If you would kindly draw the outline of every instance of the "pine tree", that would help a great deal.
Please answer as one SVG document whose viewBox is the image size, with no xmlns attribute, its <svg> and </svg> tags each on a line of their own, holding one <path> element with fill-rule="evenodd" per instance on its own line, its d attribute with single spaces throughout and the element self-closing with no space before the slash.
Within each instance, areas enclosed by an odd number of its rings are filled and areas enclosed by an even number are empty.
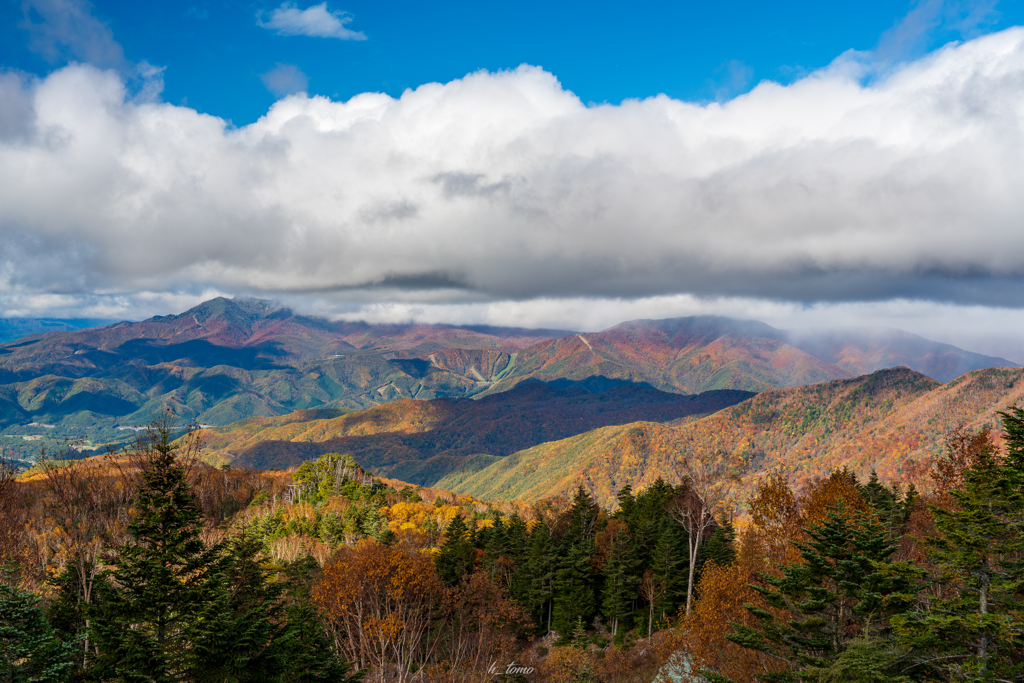
<svg viewBox="0 0 1024 683">
<path fill-rule="evenodd" d="M 464 520 L 461 514 L 458 514 L 450 521 L 445 531 L 445 540 L 435 558 L 435 565 L 440 576 L 447 584 L 452 585 L 457 583 L 472 570 L 475 551 Z"/>
<path fill-rule="evenodd" d="M 1003 415 L 1007 458 L 1001 461 L 990 445 L 976 451 L 973 464 L 964 470 L 962 485 L 949 492 L 956 505 L 949 509 L 932 507 L 938 537 L 932 540 L 930 554 L 944 589 L 926 612 L 908 615 L 899 621 L 908 645 L 913 647 L 924 671 L 935 670 L 949 676 L 969 677 L 979 680 L 1011 680 L 1024 675 L 1024 567 L 1020 559 L 1024 557 L 1024 440 L 1024 411 L 1016 409 Z"/>
<path fill-rule="evenodd" d="M 217 568 L 217 548 L 207 548 L 199 536 L 204 522 L 202 513 L 186 481 L 184 468 L 177 460 L 169 426 L 161 425 L 154 438 L 152 448 L 142 462 L 141 481 L 136 495 L 134 515 L 126 527 L 132 540 L 120 549 L 107 582 L 102 584 L 91 630 L 100 654 L 96 661 L 96 675 L 105 680 L 172 682 L 185 675 L 192 645 L 191 635 L 196 627 L 197 608 L 211 598 L 211 579 Z"/>
<path fill-rule="evenodd" d="M 797 544 L 804 563 L 780 567 L 783 576 L 775 577 L 761 575 L 767 587 L 755 587 L 772 607 L 792 613 L 792 620 L 780 621 L 769 611 L 753 607 L 747 608 L 761 622 L 757 628 L 733 624 L 735 632 L 727 637 L 741 646 L 764 652 L 777 659 L 789 663 L 791 671 L 759 674 L 766 683 L 785 683 L 828 680 L 829 672 L 854 639 L 892 641 L 890 618 L 908 611 L 913 604 L 916 590 L 915 571 L 904 563 L 892 564 L 887 560 L 896 548 L 887 541 L 885 528 L 874 514 L 847 511 L 842 505 L 832 509 L 823 524 L 805 527 L 809 542 Z M 891 667 L 896 663 L 890 660 L 886 666 Z"/>
<path fill-rule="evenodd" d="M 0 680 L 16 683 L 63 683 L 70 680 L 78 650 L 72 642 L 61 641 L 48 622 L 38 596 L 9 584 L 12 570 L 4 569 L 0 571 Z"/>
<path fill-rule="evenodd" d="M 611 624 L 613 637 L 617 635 L 620 624 L 631 616 L 633 602 L 637 594 L 637 585 L 630 538 L 627 530 L 619 529 L 614 538 L 611 552 L 603 571 L 605 578 L 602 611 Z"/>
<path fill-rule="evenodd" d="M 569 530 L 562 542 L 556 575 L 553 611 L 553 625 L 555 630 L 564 632 L 571 628 L 578 618 L 588 625 L 596 612 L 595 575 L 589 560 L 594 552 L 594 544 L 597 527 L 599 508 L 590 495 L 581 484 L 574 497 Z"/>
</svg>

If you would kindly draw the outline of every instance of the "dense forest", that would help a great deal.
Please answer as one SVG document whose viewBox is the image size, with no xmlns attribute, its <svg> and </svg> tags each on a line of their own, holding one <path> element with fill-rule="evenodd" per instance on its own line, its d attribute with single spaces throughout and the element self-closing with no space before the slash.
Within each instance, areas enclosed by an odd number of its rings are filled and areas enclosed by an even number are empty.
<svg viewBox="0 0 1024 683">
<path fill-rule="evenodd" d="M 159 423 L 130 449 L 89 460 L 59 452 L 20 478 L 7 468 L 0 479 L 0 564 L 0 678 L 9 681 L 555 681 L 757 681 L 1015 681 L 1024 674 L 1024 411 L 1010 409 L 999 440 L 988 430 L 954 429 L 925 477 L 913 482 L 861 481 L 842 468 L 793 490 L 789 473 L 779 469 L 765 476 L 747 500 L 737 500 L 738 464 L 724 459 L 680 462 L 678 485 L 659 480 L 645 490 L 620 489 L 614 509 L 602 509 L 582 485 L 570 500 L 555 497 L 530 505 L 486 501 L 373 476 L 346 454 L 329 453 L 290 472 L 217 469 L 200 461 L 202 445 L 194 431 L 175 441 L 169 423 Z"/>
</svg>

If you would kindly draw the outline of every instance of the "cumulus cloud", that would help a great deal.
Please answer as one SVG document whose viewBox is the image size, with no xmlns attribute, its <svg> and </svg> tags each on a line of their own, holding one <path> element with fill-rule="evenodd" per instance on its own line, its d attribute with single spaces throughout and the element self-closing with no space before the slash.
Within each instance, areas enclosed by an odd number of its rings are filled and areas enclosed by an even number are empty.
<svg viewBox="0 0 1024 683">
<path fill-rule="evenodd" d="M 709 301 L 719 297 L 807 303 L 899 299 L 1024 308 L 1024 47 L 1024 29 L 1016 28 L 948 47 L 874 78 L 865 56 L 850 55 L 787 86 L 766 82 L 726 103 L 695 104 L 662 96 L 588 108 L 552 75 L 534 66 L 420 86 L 396 98 L 368 92 L 343 103 L 297 93 L 280 100 L 256 123 L 240 128 L 188 108 L 133 98 L 118 73 L 74 64 L 37 81 L 6 76 L 0 87 L 0 293 L 8 297 L 98 295 L 211 289 L 251 294 L 327 296 L 367 305 L 383 301 L 436 304 L 548 298 L 628 300 L 685 294 Z"/>
<path fill-rule="evenodd" d="M 293 3 L 286 2 L 270 13 L 269 17 L 265 21 L 262 14 L 257 16 L 257 22 L 262 27 L 276 31 L 280 35 L 321 37 L 345 40 L 366 40 L 366 34 L 346 28 L 353 18 L 345 12 L 328 10 L 326 2 L 301 10 Z"/>
<path fill-rule="evenodd" d="M 263 74 L 260 77 L 266 88 L 277 97 L 280 97 L 306 91 L 308 87 L 308 77 L 295 65 L 277 63 L 274 68 Z"/>
</svg>

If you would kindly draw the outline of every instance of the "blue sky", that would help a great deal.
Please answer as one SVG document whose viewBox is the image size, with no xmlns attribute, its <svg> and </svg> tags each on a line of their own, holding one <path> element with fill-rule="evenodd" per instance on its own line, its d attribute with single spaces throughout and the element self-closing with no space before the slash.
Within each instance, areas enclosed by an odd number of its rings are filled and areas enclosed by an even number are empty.
<svg viewBox="0 0 1024 683">
<path fill-rule="evenodd" d="M 126 61 L 165 67 L 163 97 L 168 103 L 181 104 L 246 125 L 264 114 L 275 99 L 260 77 L 284 64 L 295 88 L 305 75 L 309 93 L 345 100 L 362 92 L 383 92 L 393 96 L 428 82 L 448 82 L 480 69 L 494 71 L 529 64 L 543 67 L 585 102 L 617 102 L 664 93 L 674 98 L 695 101 L 729 99 L 765 79 L 786 83 L 822 67 L 847 50 L 874 50 L 888 35 L 887 56 L 899 60 L 917 57 L 945 43 L 1024 22 L 1024 3 L 859 2 L 516 2 L 460 2 L 330 1 L 326 11 L 348 15 L 346 27 L 367 37 L 361 40 L 285 35 L 263 26 L 280 3 L 234 1 L 153 3 L 122 0 L 98 0 L 91 5 L 91 14 L 109 28 Z M 26 11 L 32 21 L 41 21 L 40 8 L 74 3 L 51 0 L 41 3 L 9 1 L 0 6 L 0 65 L 42 75 L 82 54 L 65 47 L 50 53 L 32 49 L 31 33 L 24 28 Z M 295 9 L 308 9 L 313 3 L 300 3 Z M 103 66 L 122 66 L 108 58 Z"/>
<path fill-rule="evenodd" d="M 302 312 L 373 321 L 418 321 L 597 329 L 628 319 L 713 314 L 759 319 L 781 327 L 864 325 L 895 327 L 1024 362 L 1024 45 L 1024 1 L 885 3 L 500 3 L 288 2 L 141 3 L 106 0 L 11 0 L 0 5 L 0 317 L 140 318 L 183 310 L 214 295 L 271 297 Z"/>
</svg>

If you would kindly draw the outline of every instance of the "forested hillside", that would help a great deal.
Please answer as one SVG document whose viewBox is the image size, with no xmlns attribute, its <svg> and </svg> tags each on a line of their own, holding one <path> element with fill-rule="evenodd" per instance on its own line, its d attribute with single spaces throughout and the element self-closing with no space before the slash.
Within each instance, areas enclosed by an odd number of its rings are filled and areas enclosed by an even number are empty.
<svg viewBox="0 0 1024 683">
<path fill-rule="evenodd" d="M 504 456 L 531 446 L 577 434 L 599 426 L 644 420 L 667 421 L 716 411 L 753 396 L 748 392 L 724 390 L 684 396 L 635 385 L 605 381 L 594 387 L 594 393 L 570 382 L 559 388 L 534 381 L 522 383 L 511 390 L 474 401 L 465 399 L 400 400 L 357 413 L 335 416 L 323 411 L 308 411 L 276 418 L 254 418 L 221 428 L 204 430 L 201 435 L 207 443 L 207 458 L 214 462 L 235 462 L 250 467 L 290 467 L 332 451 L 352 454 L 362 465 L 382 474 L 429 486 L 449 472 L 467 465 L 480 466 L 482 456 Z"/>
<path fill-rule="evenodd" d="M 581 484 L 571 495 L 524 503 L 497 503 L 373 476 L 349 456 L 330 452 L 290 473 L 216 469 L 203 463 L 196 433 L 172 444 L 169 423 L 158 424 L 131 449 L 99 458 L 51 460 L 15 481 L 9 468 L 0 469 L 0 626 L 3 636 L 0 672 L 10 680 L 99 683 L 115 680 L 227 680 L 290 683 L 301 681 L 409 680 L 483 683 L 508 674 L 494 670 L 494 662 L 510 662 L 520 682 L 652 683 L 658 672 L 695 673 L 714 683 L 754 683 L 765 680 L 942 682 L 969 680 L 1012 680 L 1024 662 L 1020 634 L 1024 543 L 1024 410 L 1012 409 L 993 431 L 961 427 L 945 436 L 943 452 L 922 461 L 921 488 L 905 479 L 858 478 L 846 468 L 824 473 L 794 491 L 783 472 L 763 476 L 738 497 L 729 470 L 713 459 L 688 461 L 678 486 L 656 479 L 650 486 L 618 490 L 615 510 L 599 505 Z M 867 378 L 861 391 L 891 396 L 901 382 Z M 739 535 L 731 523 L 736 502 L 749 512 Z"/>
<path fill-rule="evenodd" d="M 437 485 L 488 499 L 535 500 L 554 495 L 566 495 L 582 483 L 604 505 L 612 504 L 616 494 L 624 485 L 647 486 L 659 477 L 678 480 L 677 464 L 687 458 L 722 459 L 731 463 L 742 478 L 746 491 L 767 471 L 782 469 L 797 488 L 833 469 L 846 467 L 862 478 L 875 469 L 883 477 L 898 479 L 919 476 L 914 464 L 942 452 L 944 436 L 961 423 L 974 427 L 996 424 L 996 412 L 1024 400 L 1024 369 L 980 369 L 944 386 L 908 369 L 883 370 L 860 378 L 765 392 L 736 406 L 699 419 L 684 421 L 676 427 L 647 423 L 608 427 L 519 452 L 476 472 L 450 474 Z"/>
</svg>

